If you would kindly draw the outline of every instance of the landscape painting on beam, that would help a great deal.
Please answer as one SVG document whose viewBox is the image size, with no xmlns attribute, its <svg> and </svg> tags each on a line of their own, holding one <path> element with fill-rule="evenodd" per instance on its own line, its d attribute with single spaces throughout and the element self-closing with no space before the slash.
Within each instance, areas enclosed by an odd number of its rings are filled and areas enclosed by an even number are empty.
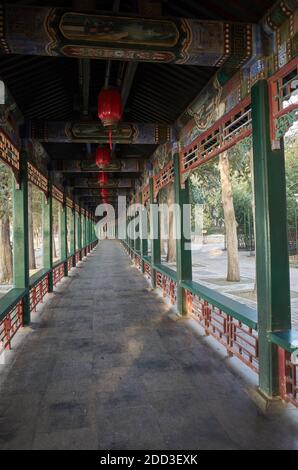
<svg viewBox="0 0 298 470">
<path fill-rule="evenodd" d="M 125 60 L 130 61 L 162 62 L 208 66 L 219 66 L 226 62 L 234 67 L 238 67 L 245 61 L 251 57 L 252 47 L 252 25 L 247 23 L 234 23 L 223 21 L 215 21 L 179 18 L 163 19 L 156 19 L 128 17 L 99 15 L 96 11 L 89 13 L 73 12 L 63 8 L 56 8 L 16 5 L 6 4 L 0 8 L 0 20 L 4 26 L 1 37 L 0 46 L 4 54 L 12 53 L 38 55 L 63 56 L 82 58 Z"/>
<path fill-rule="evenodd" d="M 132 173 L 140 171 L 140 162 L 136 159 L 131 158 L 129 159 L 119 159 L 111 160 L 110 165 L 97 166 L 94 160 L 83 160 L 63 161 L 59 163 L 57 170 L 65 172 L 97 172 L 101 171 L 108 172 L 125 172 L 127 173 L 132 172 Z"/>
<path fill-rule="evenodd" d="M 77 122 L 33 121 L 28 124 L 25 132 L 27 137 L 37 139 L 43 142 L 52 142 L 105 143 L 109 143 L 109 131 L 103 127 L 100 121 L 89 121 Z M 125 144 L 156 144 L 173 141 L 175 137 L 174 127 L 163 124 L 120 123 L 116 129 L 113 129 L 112 137 L 114 143 Z"/>
</svg>

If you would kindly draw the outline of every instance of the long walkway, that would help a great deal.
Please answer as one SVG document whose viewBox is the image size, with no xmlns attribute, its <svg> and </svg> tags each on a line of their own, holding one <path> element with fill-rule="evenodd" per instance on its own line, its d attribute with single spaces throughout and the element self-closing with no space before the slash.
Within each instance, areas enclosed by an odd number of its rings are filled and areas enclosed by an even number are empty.
<svg viewBox="0 0 298 470">
<path fill-rule="evenodd" d="M 0 449 L 198 449 L 244 449 L 298 448 L 298 411 L 287 407 L 284 411 L 268 416 L 260 413 L 245 391 L 241 382 L 202 338 L 193 333 L 185 321 L 173 321 L 163 300 L 148 288 L 147 281 L 131 264 L 121 245 L 115 241 L 103 241 L 44 309 L 40 321 L 33 324 L 17 354 L 6 378 L 2 380 L 0 396 Z"/>
</svg>

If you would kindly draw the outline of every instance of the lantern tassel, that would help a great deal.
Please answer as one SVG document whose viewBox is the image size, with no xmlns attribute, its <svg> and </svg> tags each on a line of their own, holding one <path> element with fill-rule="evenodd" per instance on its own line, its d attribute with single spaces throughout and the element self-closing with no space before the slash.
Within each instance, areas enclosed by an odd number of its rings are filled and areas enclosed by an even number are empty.
<svg viewBox="0 0 298 470">
<path fill-rule="evenodd" d="M 109 130 L 109 140 L 110 150 L 112 150 L 112 130 Z"/>
</svg>

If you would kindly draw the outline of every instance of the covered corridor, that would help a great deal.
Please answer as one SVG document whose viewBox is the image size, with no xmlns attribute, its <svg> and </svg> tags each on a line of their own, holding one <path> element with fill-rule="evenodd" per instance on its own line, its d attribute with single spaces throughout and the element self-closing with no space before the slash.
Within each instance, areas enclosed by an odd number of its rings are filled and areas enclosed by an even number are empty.
<svg viewBox="0 0 298 470">
<path fill-rule="evenodd" d="M 23 332 L 26 337 L 19 347 L 5 379 L 1 375 L 0 408 L 0 449 L 259 449 L 298 449 L 298 422 L 296 410 L 282 404 L 270 414 L 262 414 L 249 397 L 244 384 L 226 364 L 226 360 L 206 343 L 204 336 L 196 335 L 185 320 L 173 321 L 168 305 L 150 288 L 148 283 L 132 264 L 119 241 L 104 240 L 71 273 L 45 306 L 41 314 L 33 317 L 32 325 Z"/>
<path fill-rule="evenodd" d="M 298 0 L 103 0 L 28 1 L 6 0 L 0 7 L 0 449 L 275 449 L 298 448 L 298 157 Z"/>
</svg>

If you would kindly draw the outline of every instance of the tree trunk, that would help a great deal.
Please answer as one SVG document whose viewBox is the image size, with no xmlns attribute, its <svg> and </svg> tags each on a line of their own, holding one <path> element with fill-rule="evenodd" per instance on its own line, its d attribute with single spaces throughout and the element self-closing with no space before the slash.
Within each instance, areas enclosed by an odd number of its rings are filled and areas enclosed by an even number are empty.
<svg viewBox="0 0 298 470">
<path fill-rule="evenodd" d="M 174 235 L 174 215 L 173 211 L 169 211 L 169 234 L 168 243 L 167 258 L 167 262 L 175 262 L 176 260 L 176 241 Z M 172 183 L 168 188 L 168 205 L 171 209 L 171 207 L 174 203 L 174 186 Z"/>
<path fill-rule="evenodd" d="M 5 214 L 0 220 L 0 284 L 12 284 L 12 251 L 10 241 L 10 222 L 9 215 Z"/>
<path fill-rule="evenodd" d="M 249 161 L 251 177 L 252 197 L 252 207 L 253 223 L 254 241 L 255 247 L 256 245 L 256 231 L 255 212 L 255 200 L 254 185 L 254 181 L 253 162 L 253 150 L 252 147 L 249 153 Z M 256 262 L 255 265 L 255 279 L 253 292 L 255 295 L 257 291 L 256 278 Z"/>
<path fill-rule="evenodd" d="M 30 184 L 28 186 L 28 226 L 29 232 L 28 234 L 29 238 L 28 243 L 29 241 L 29 269 L 32 270 L 36 269 L 35 253 L 34 248 L 34 236 L 33 225 L 32 204 L 32 188 Z"/>
<path fill-rule="evenodd" d="M 226 234 L 227 254 L 228 259 L 227 274 L 227 281 L 240 281 L 238 249 L 237 230 L 237 224 L 235 214 L 232 189 L 230 177 L 230 167 L 227 153 L 223 152 L 219 157 L 219 166 L 221 182 L 222 198 Z"/>
</svg>

